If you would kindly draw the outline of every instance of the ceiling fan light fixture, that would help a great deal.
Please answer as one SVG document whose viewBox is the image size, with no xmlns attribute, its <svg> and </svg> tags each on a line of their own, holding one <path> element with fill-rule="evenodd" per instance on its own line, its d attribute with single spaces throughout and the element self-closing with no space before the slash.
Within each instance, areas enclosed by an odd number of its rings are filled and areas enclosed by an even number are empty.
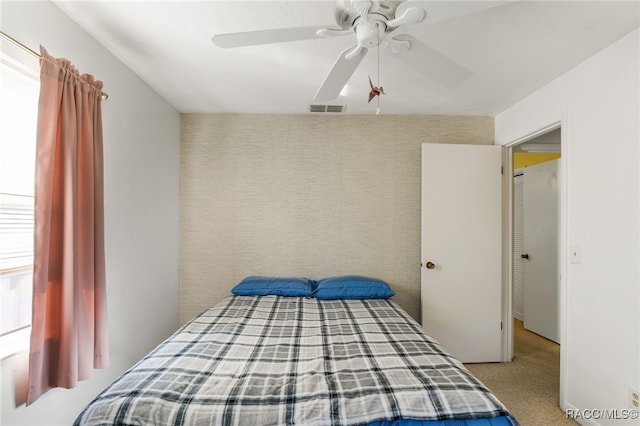
<svg viewBox="0 0 640 426">
<path fill-rule="evenodd" d="M 383 21 L 376 19 L 371 19 L 371 20 L 363 22 L 356 26 L 355 31 L 359 45 L 368 48 L 376 47 L 384 37 L 386 30 L 386 25 Z"/>
</svg>

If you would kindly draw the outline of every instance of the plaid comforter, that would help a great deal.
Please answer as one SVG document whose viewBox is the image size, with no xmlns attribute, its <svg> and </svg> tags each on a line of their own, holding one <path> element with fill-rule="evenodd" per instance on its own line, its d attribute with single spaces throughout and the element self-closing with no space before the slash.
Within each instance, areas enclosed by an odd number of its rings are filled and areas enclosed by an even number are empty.
<svg viewBox="0 0 640 426">
<path fill-rule="evenodd" d="M 508 412 L 495 396 L 437 343 L 424 334 L 421 327 L 391 300 L 346 300 L 324 301 L 310 298 L 267 296 L 232 296 L 206 311 L 184 326 L 102 392 L 76 419 L 75 425 L 119 424 L 194 425 L 218 424 L 223 425 L 358 425 L 382 420 L 411 419 L 433 420 L 509 416 Z"/>
</svg>

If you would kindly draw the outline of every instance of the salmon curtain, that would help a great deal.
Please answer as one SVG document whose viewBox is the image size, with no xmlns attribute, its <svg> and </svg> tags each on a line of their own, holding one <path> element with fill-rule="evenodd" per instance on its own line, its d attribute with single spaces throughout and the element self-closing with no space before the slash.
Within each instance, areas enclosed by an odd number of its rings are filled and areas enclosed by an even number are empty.
<svg viewBox="0 0 640 426">
<path fill-rule="evenodd" d="M 106 308 L 103 196 L 103 148 L 101 111 L 102 83 L 86 73 L 81 75 L 68 60 L 53 57 L 41 46 L 40 94 L 38 110 L 35 200 L 35 220 L 32 322 L 27 405 L 33 403 L 41 394 L 54 387 L 73 388 L 80 381 L 90 377 L 92 369 L 108 367 L 109 359 Z"/>
</svg>

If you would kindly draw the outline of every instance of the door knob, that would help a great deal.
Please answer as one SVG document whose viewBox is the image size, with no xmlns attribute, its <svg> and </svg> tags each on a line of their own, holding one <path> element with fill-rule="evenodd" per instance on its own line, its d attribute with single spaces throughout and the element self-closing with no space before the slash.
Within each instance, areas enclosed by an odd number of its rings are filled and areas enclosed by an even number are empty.
<svg viewBox="0 0 640 426">
<path fill-rule="evenodd" d="M 429 261 L 425 265 L 427 269 L 433 269 L 435 268 L 435 264 L 433 262 Z"/>
<path fill-rule="evenodd" d="M 525 254 L 521 254 L 521 256 L 519 256 L 523 259 L 527 259 L 528 261 L 529 257 L 529 256 L 526 252 Z"/>
</svg>

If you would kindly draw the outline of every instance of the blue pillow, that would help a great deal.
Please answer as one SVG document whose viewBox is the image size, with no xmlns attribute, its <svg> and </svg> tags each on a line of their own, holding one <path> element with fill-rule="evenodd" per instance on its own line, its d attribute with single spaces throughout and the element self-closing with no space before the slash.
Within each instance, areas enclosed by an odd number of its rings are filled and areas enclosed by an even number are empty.
<svg viewBox="0 0 640 426">
<path fill-rule="evenodd" d="M 313 295 L 318 299 L 326 300 L 337 299 L 371 299 L 388 298 L 394 295 L 394 292 L 385 281 L 379 279 L 362 276 L 351 275 L 340 276 L 322 279 L 317 282 Z"/>
<path fill-rule="evenodd" d="M 311 296 L 313 290 L 311 280 L 306 278 L 288 277 L 272 277 L 250 276 L 245 278 L 240 282 L 231 290 L 232 294 L 249 296 L 258 295 L 300 296 Z"/>
</svg>

